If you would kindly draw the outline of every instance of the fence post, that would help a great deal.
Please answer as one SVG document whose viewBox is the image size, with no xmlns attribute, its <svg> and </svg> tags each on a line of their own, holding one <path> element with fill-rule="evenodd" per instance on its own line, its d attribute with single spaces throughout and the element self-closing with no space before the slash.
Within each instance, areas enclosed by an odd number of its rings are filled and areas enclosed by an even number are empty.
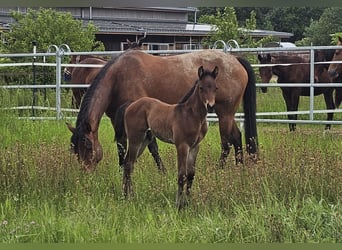
<svg viewBox="0 0 342 250">
<path fill-rule="evenodd" d="M 70 53 L 71 51 L 68 45 L 64 44 L 63 44 L 58 47 L 55 45 L 50 45 L 48 49 L 48 53 L 51 52 L 51 48 L 54 48 L 56 53 L 56 117 L 58 120 L 62 118 L 61 107 L 61 59 L 64 54 L 65 50 Z"/>
<path fill-rule="evenodd" d="M 33 55 L 34 53 L 32 60 L 32 84 L 35 85 L 36 85 L 36 67 L 35 63 L 36 59 L 35 53 L 36 55 L 36 47 L 37 43 L 36 41 L 32 41 L 33 49 Z M 37 90 L 38 89 L 34 88 L 32 90 L 32 115 L 34 118 L 36 113 L 35 111 L 37 104 L 37 98 L 38 98 L 37 94 Z"/>
<path fill-rule="evenodd" d="M 314 49 L 310 49 L 310 113 L 309 118 L 312 122 L 314 119 L 314 61 Z"/>
</svg>

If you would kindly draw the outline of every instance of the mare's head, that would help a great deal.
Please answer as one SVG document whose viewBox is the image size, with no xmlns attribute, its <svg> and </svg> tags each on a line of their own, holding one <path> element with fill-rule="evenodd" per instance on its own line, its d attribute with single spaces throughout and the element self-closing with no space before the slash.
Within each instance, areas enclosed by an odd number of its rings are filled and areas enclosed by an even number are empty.
<svg viewBox="0 0 342 250">
<path fill-rule="evenodd" d="M 73 64 L 77 64 L 84 60 L 85 59 L 94 57 L 90 55 L 71 55 L 70 62 L 68 63 Z M 76 67 L 65 67 L 64 70 L 64 80 L 66 81 L 70 81 L 72 73 L 75 68 Z"/>
<path fill-rule="evenodd" d="M 339 82 L 342 78 L 342 64 L 330 64 L 328 71 L 330 79 L 333 82 Z M 332 61 L 342 61 L 342 49 L 337 49 L 334 54 Z M 342 45 L 342 37 L 338 37 L 338 41 L 337 45 L 339 46 Z"/>
<path fill-rule="evenodd" d="M 262 83 L 269 83 L 271 79 L 273 74 L 272 71 L 272 67 L 268 67 L 264 66 L 266 67 L 259 67 L 259 74 L 261 78 Z M 269 54 L 259 54 L 258 57 L 259 63 L 262 64 L 270 64 L 271 62 L 271 55 Z M 263 93 L 267 93 L 267 87 L 261 87 L 261 89 Z"/>
<path fill-rule="evenodd" d="M 94 171 L 97 163 L 101 160 L 103 155 L 102 151 L 102 147 L 99 143 L 97 136 L 97 133 L 91 132 L 91 128 L 89 123 L 81 123 L 77 128 L 73 128 L 71 124 L 67 123 L 68 128 L 72 132 L 71 141 L 71 152 L 75 154 L 85 171 L 90 172 Z"/>
<path fill-rule="evenodd" d="M 315 64 L 314 72 L 315 82 L 329 82 L 330 80 L 328 76 L 328 72 L 329 64 L 327 63 L 323 63 L 326 62 L 331 61 L 335 53 L 335 50 L 334 50 L 328 49 L 330 50 L 315 50 L 314 52 L 314 56 L 315 62 L 320 62 L 317 64 Z"/>
<path fill-rule="evenodd" d="M 213 107 L 215 104 L 215 100 L 217 88 L 215 80 L 218 74 L 218 69 L 217 65 L 213 70 L 214 71 L 204 70 L 203 66 L 200 66 L 198 70 L 198 76 L 199 78 L 196 84 L 198 88 L 201 101 L 206 105 L 210 106 L 208 107 Z"/>
</svg>

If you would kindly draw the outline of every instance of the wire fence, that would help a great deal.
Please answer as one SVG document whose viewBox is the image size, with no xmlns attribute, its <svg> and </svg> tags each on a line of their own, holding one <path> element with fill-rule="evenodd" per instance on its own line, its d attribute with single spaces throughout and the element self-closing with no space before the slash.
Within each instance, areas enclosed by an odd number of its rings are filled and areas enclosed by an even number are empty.
<svg viewBox="0 0 342 250">
<path fill-rule="evenodd" d="M 30 89 L 34 92 L 38 90 L 54 89 L 55 93 L 55 103 L 48 106 L 38 106 L 36 102 L 32 101 L 32 105 L 27 105 L 11 107 L 0 107 L 4 110 L 46 110 L 54 112 L 55 116 L 38 116 L 32 111 L 32 116 L 20 117 L 18 118 L 43 120 L 54 119 L 66 119 L 75 118 L 78 110 L 70 107 L 63 107 L 61 100 L 63 94 L 61 89 L 84 88 L 90 86 L 86 84 L 71 84 L 62 80 L 63 68 L 68 67 L 101 67 L 104 65 L 80 64 L 62 63 L 62 58 L 74 55 L 85 55 L 112 56 L 115 54 L 123 53 L 122 51 L 86 52 L 71 52 L 69 47 L 64 44 L 59 46 L 51 45 L 45 53 L 0 54 L 0 60 L 3 58 L 25 58 L 26 62 L 14 63 L 5 62 L 0 64 L 0 70 L 5 67 L 32 67 L 33 71 L 32 82 L 23 84 L 0 85 L 1 89 Z M 342 124 L 341 120 L 328 121 L 315 119 L 315 114 L 328 113 L 341 113 L 342 109 L 326 110 L 317 110 L 314 106 L 314 88 L 321 87 L 342 87 L 342 83 L 331 83 L 325 82 L 315 83 L 314 78 L 314 64 L 321 64 L 342 63 L 342 61 L 326 62 L 315 62 L 314 57 L 315 50 L 342 49 L 342 46 L 311 46 L 307 47 L 275 48 L 241 48 L 238 46 L 227 46 L 225 45 L 223 49 L 226 53 L 252 55 L 267 53 L 282 53 L 287 52 L 308 53 L 310 66 L 310 83 L 267 83 L 257 82 L 256 87 L 310 87 L 310 94 L 309 109 L 293 112 L 257 112 L 257 122 L 272 123 L 288 123 L 323 124 Z M 53 68 L 55 72 L 54 80 L 50 83 L 38 84 L 35 79 L 35 67 L 46 67 Z M 157 51 L 145 51 L 146 53 L 162 55 L 167 55 L 189 53 L 194 50 L 159 50 Z M 295 120 L 267 118 L 288 115 L 288 114 L 309 115 L 309 119 Z M 253 68 L 264 67 L 270 67 L 281 64 L 252 64 Z M 219 121 L 215 114 L 208 114 L 208 120 L 212 122 Z M 243 113 L 236 113 L 236 121 L 243 121 Z M 55 58 L 53 63 L 46 61 L 51 61 L 51 58 Z M 40 62 L 36 59 L 40 57 Z M 282 65 L 292 65 L 287 63 Z"/>
</svg>

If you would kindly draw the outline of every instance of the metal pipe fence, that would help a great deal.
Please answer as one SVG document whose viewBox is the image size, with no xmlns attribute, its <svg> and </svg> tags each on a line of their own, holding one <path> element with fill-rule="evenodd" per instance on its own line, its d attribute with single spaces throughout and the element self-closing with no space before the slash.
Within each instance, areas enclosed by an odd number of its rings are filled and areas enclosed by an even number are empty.
<svg viewBox="0 0 342 250">
<path fill-rule="evenodd" d="M 76 109 L 62 107 L 61 102 L 61 89 L 80 88 L 84 88 L 90 86 L 86 84 L 62 84 L 62 68 L 67 67 L 103 67 L 103 65 L 83 64 L 62 63 L 62 58 L 66 56 L 79 55 L 111 55 L 123 53 L 122 51 L 86 52 L 71 52 L 69 47 L 64 44 L 59 46 L 51 45 L 48 49 L 46 53 L 29 53 L 7 54 L 0 54 L 0 58 L 11 58 L 22 57 L 27 59 L 42 57 L 44 62 L 37 62 L 35 59 L 30 62 L 16 63 L 0 63 L 0 68 L 5 67 L 29 67 L 33 65 L 43 67 L 53 67 L 55 70 L 55 83 L 47 84 L 39 84 L 7 85 L 0 85 L 4 89 L 55 89 L 56 95 L 56 102 L 54 107 L 25 106 L 13 107 L 1 107 L 7 110 L 19 110 L 30 109 L 55 111 L 55 117 L 24 117 L 28 119 L 59 119 L 72 118 L 64 115 L 64 113 L 71 112 L 77 112 Z M 314 50 L 338 49 L 342 49 L 342 46 L 314 46 L 304 47 L 278 48 L 244 48 L 225 46 L 223 50 L 227 53 L 248 55 L 253 55 L 265 53 L 300 52 L 309 53 L 310 62 L 310 83 L 265 83 L 257 82 L 256 87 L 310 87 L 310 93 L 309 110 L 290 112 L 257 112 L 257 122 L 272 123 L 286 123 L 325 124 L 342 124 L 342 121 L 337 120 L 333 121 L 319 120 L 315 120 L 314 114 L 329 113 L 341 113 L 342 109 L 328 110 L 315 110 L 314 105 L 314 87 L 342 87 L 342 83 L 314 83 L 314 65 L 319 64 L 342 63 L 342 61 L 326 62 L 314 62 Z M 290 114 L 300 114 L 309 115 L 309 119 L 305 120 L 271 119 L 263 118 L 269 116 L 283 116 Z M 193 52 L 193 50 L 159 50 L 157 51 L 143 51 L 147 53 L 162 55 L 169 55 Z M 289 63 L 283 64 L 252 64 L 253 68 L 264 67 L 269 67 L 277 65 L 292 65 Z M 208 114 L 208 121 L 215 122 L 218 120 L 215 114 Z M 236 113 L 236 121 L 243 121 L 243 113 Z M 55 63 L 46 63 L 46 57 L 55 57 Z"/>
</svg>

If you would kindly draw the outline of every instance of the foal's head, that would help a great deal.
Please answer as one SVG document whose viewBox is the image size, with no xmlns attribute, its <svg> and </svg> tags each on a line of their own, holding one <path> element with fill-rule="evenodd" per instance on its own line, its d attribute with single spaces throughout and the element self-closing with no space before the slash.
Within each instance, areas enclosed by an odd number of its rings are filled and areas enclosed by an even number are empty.
<svg viewBox="0 0 342 250">
<path fill-rule="evenodd" d="M 210 105 L 208 106 L 213 107 L 215 104 L 215 100 L 217 88 L 215 79 L 216 79 L 218 73 L 218 69 L 217 65 L 213 70 L 214 71 L 204 70 L 203 66 L 200 66 L 198 70 L 198 75 L 199 79 L 197 83 L 198 89 L 199 89 L 199 93 L 201 100 L 205 105 Z"/>
</svg>

